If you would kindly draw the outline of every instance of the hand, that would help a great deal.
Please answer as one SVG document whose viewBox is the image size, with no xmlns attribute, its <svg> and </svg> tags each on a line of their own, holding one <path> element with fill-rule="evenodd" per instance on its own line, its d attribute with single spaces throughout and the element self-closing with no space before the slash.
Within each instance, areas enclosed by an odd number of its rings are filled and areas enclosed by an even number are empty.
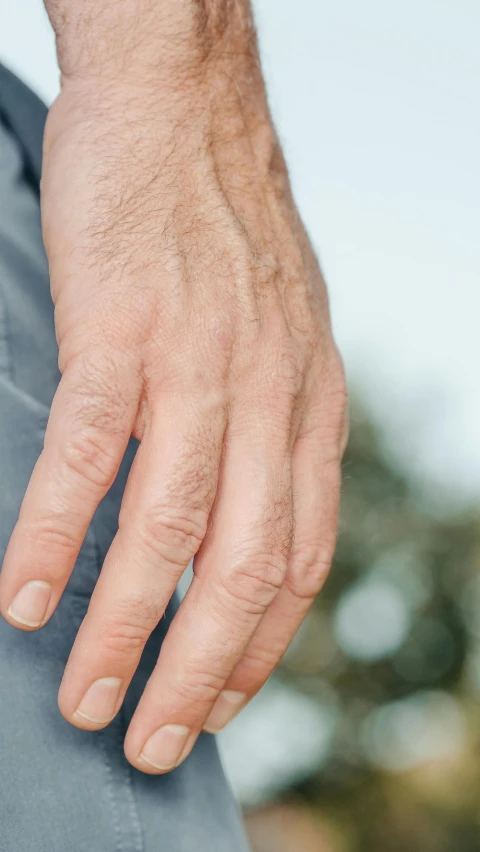
<svg viewBox="0 0 480 852">
<path fill-rule="evenodd" d="M 66 668 L 59 696 L 60 711 L 71 724 L 93 731 L 105 726 L 118 711 L 148 636 L 160 620 L 184 570 L 194 556 L 194 579 L 166 637 L 158 662 L 128 730 L 124 750 L 136 768 L 153 773 L 169 770 L 188 755 L 200 730 L 217 731 L 259 690 L 282 656 L 326 578 L 335 545 L 341 458 L 346 438 L 344 377 L 330 327 L 326 294 L 321 274 L 291 198 L 285 165 L 268 112 L 252 33 L 241 15 L 234 31 L 240 49 L 225 51 L 221 33 L 208 50 L 189 51 L 189 61 L 156 78 L 146 62 L 141 77 L 125 79 L 120 73 L 67 74 L 47 124 L 42 195 L 43 229 L 50 266 L 62 378 L 52 408 L 43 451 L 36 466 L 5 559 L 0 586 L 1 610 L 10 623 L 25 630 L 40 627 L 50 618 L 65 587 L 95 509 L 111 485 L 131 434 L 141 441 L 123 499 L 119 525 Z"/>
</svg>

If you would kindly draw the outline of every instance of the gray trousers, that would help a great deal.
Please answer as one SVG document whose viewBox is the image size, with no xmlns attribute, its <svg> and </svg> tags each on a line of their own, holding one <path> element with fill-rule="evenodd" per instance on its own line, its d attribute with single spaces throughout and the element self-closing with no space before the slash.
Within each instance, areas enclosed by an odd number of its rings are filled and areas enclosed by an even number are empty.
<svg viewBox="0 0 480 852">
<path fill-rule="evenodd" d="M 120 714 L 105 730 L 91 734 L 71 727 L 60 715 L 55 701 L 63 669 L 107 550 L 116 530 L 119 507 L 128 470 L 135 448 L 132 443 L 114 486 L 99 508 L 89 530 L 70 583 L 55 615 L 45 627 L 35 634 L 17 631 L 0 618 L 0 852 L 246 852 L 247 845 L 238 811 L 222 773 L 213 736 L 203 735 L 184 765 L 166 776 L 147 776 L 130 767 L 123 754 L 123 739 L 127 726 L 155 661 L 172 613 L 161 622 L 149 642 Z M 33 97 L 0 66 L 0 563 L 33 467 L 40 452 L 51 401 L 59 378 L 47 265 L 41 238 L 37 176 L 40 157 L 34 127 L 30 135 L 28 109 Z"/>
</svg>

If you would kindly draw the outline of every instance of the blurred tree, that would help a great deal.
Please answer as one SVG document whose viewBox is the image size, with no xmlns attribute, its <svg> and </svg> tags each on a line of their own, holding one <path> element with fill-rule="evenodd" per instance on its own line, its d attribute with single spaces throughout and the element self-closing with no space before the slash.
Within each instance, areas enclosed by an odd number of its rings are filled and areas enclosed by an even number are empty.
<svg viewBox="0 0 480 852">
<path fill-rule="evenodd" d="M 318 812 L 340 832 L 342 852 L 402 852 L 406 849 L 427 852 L 480 852 L 480 825 L 478 802 L 480 798 L 479 723 L 476 706 L 480 685 L 480 583 L 479 579 L 480 527 L 476 513 L 440 519 L 425 494 L 420 492 L 383 448 L 380 434 L 362 408 L 355 403 L 352 413 L 351 438 L 345 459 L 342 516 L 335 563 L 325 587 L 282 663 L 279 676 L 323 706 L 329 702 L 338 719 L 328 755 L 315 773 L 285 795 L 285 799 Z"/>
</svg>

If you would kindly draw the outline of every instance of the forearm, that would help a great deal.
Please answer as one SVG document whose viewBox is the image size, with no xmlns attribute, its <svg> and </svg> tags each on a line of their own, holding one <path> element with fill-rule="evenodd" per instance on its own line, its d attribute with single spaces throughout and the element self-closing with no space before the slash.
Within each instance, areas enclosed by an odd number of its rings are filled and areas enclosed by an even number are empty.
<svg viewBox="0 0 480 852">
<path fill-rule="evenodd" d="M 75 0 L 44 0 L 56 36 L 58 59 L 63 78 L 92 78 L 104 77 L 147 84 L 180 76 L 188 78 L 189 74 L 196 73 L 213 57 L 220 58 L 247 57 L 256 64 L 256 47 L 249 0 L 84 0 L 80 3 Z"/>
</svg>

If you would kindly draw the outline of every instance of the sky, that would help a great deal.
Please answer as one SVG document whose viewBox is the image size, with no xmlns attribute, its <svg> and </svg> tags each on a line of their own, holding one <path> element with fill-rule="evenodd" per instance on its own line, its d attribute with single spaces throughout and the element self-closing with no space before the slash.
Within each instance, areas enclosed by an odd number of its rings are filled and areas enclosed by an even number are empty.
<svg viewBox="0 0 480 852">
<path fill-rule="evenodd" d="M 480 168 L 480 113 L 478 106 L 480 83 L 480 3 L 476 0 L 405 0 L 400 5 L 379 0 L 294 0 L 255 0 L 263 63 L 272 110 L 286 154 L 297 202 L 319 256 L 329 286 L 334 326 L 352 388 L 360 388 L 380 421 L 386 425 L 390 448 L 407 462 L 418 479 L 440 487 L 451 502 L 480 497 L 479 396 L 478 392 L 480 289 Z M 58 92 L 58 77 L 53 38 L 40 0 L 0 0 L 0 57 L 49 102 Z"/>
</svg>

